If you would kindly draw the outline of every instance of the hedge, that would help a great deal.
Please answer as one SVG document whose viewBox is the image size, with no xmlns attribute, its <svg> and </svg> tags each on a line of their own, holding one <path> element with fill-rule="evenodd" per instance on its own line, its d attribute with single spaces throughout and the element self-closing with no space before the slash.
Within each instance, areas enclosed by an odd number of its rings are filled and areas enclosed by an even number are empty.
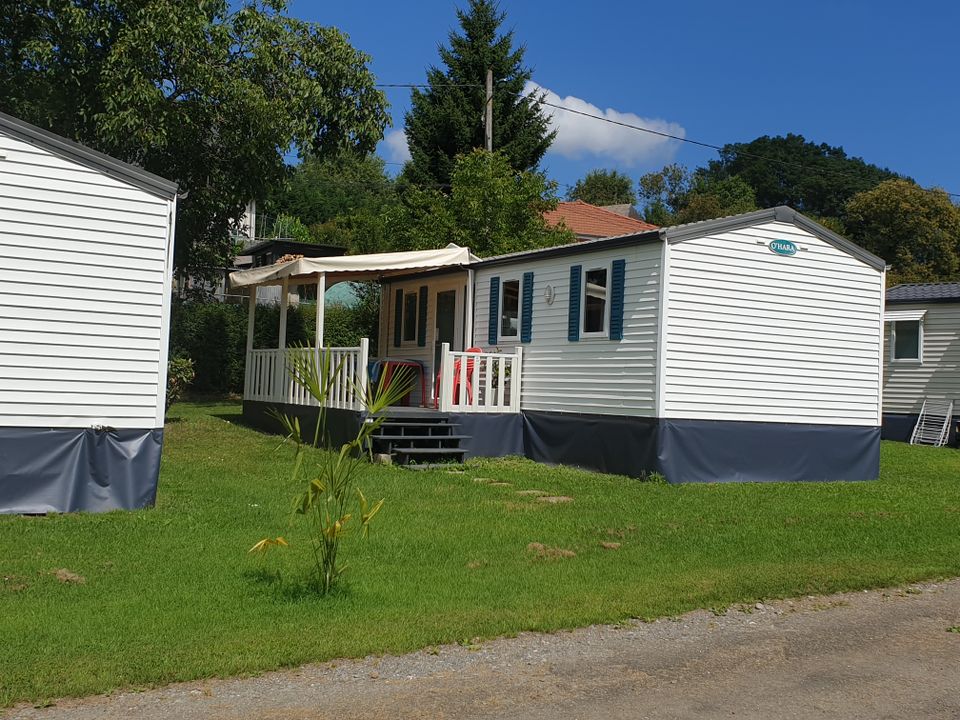
<svg viewBox="0 0 960 720">
<path fill-rule="evenodd" d="M 170 347 L 171 357 L 185 356 L 193 359 L 196 376 L 191 386 L 191 392 L 209 394 L 241 393 L 243 389 L 244 368 L 248 314 L 246 304 L 175 300 L 172 307 Z M 338 304 L 328 305 L 325 310 L 325 344 L 331 346 L 356 346 L 364 335 L 371 339 L 371 354 L 376 355 L 376 344 L 378 311 L 375 293 L 361 294 L 361 302 L 352 308 Z M 287 345 L 313 344 L 315 333 L 315 308 L 313 304 L 304 303 L 288 307 L 287 326 Z M 278 339 L 280 310 L 279 305 L 258 305 L 255 322 L 254 348 L 276 348 Z"/>
</svg>

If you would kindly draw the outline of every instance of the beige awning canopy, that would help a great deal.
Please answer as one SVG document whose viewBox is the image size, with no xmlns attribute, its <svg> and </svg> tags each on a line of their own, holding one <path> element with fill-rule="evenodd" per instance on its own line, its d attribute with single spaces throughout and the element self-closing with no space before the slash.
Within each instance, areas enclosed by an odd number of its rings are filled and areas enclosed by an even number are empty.
<svg viewBox="0 0 960 720">
<path fill-rule="evenodd" d="M 478 260 L 468 249 L 451 244 L 444 249 L 310 258 L 302 258 L 283 263 L 230 273 L 230 280 L 232 287 L 279 285 L 288 280 L 291 284 L 315 282 L 321 274 L 325 275 L 327 285 L 346 280 L 352 281 L 375 280 L 380 278 L 456 266 L 466 266 Z"/>
</svg>

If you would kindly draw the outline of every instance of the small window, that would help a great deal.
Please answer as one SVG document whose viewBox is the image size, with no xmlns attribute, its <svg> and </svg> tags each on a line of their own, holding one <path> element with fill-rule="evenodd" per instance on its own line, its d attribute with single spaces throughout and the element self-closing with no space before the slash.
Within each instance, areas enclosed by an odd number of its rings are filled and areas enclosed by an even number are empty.
<svg viewBox="0 0 960 720">
<path fill-rule="evenodd" d="M 905 360 L 920 361 L 922 357 L 922 328 L 920 320 L 905 320 L 892 323 L 892 334 L 893 360 Z"/>
<path fill-rule="evenodd" d="M 515 337 L 518 335 L 519 317 L 519 303 L 520 285 L 519 280 L 508 280 L 503 282 L 502 287 L 501 310 L 501 322 L 500 335 L 504 337 Z"/>
<path fill-rule="evenodd" d="M 605 334 L 607 329 L 608 283 L 608 268 L 594 268 L 586 270 L 584 274 L 583 331 L 583 335 L 598 334 Z"/>
<path fill-rule="evenodd" d="M 406 342 L 411 342 L 417 340 L 417 320 L 418 316 L 417 309 L 417 293 L 406 293 L 404 297 L 403 334 L 402 339 Z"/>
</svg>

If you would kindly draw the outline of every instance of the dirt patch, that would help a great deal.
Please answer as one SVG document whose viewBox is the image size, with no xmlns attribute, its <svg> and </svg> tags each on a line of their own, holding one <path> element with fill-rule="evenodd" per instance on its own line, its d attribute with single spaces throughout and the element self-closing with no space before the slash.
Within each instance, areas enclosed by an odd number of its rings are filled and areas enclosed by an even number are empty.
<svg viewBox="0 0 960 720">
<path fill-rule="evenodd" d="M 3 576 L 0 580 L 0 591 L 15 593 L 27 589 L 29 586 L 25 578 L 13 575 L 9 576 Z"/>
<path fill-rule="evenodd" d="M 493 482 L 487 483 L 491 487 L 512 487 L 512 483 L 507 482 L 497 481 L 498 482 Z"/>
<path fill-rule="evenodd" d="M 574 498 L 567 496 L 541 496 L 536 498 L 538 501 L 553 504 L 560 504 L 572 502 Z"/>
<path fill-rule="evenodd" d="M 527 551 L 531 553 L 538 559 L 564 559 L 576 557 L 576 553 L 568 549 L 551 547 L 537 542 L 532 542 L 527 545 Z"/>
<path fill-rule="evenodd" d="M 544 491 L 533 489 L 529 489 L 527 490 L 521 490 L 517 491 L 517 494 L 523 496 L 543 496 L 548 494 Z"/>
<path fill-rule="evenodd" d="M 492 478 L 476 477 L 472 480 L 477 483 L 486 484 L 497 482 L 498 481 Z"/>
<path fill-rule="evenodd" d="M 86 582 L 86 578 L 65 568 L 60 568 L 52 572 L 54 576 L 60 583 L 71 584 L 83 584 Z"/>
<path fill-rule="evenodd" d="M 621 547 L 621 543 L 617 542 L 600 542 L 600 546 L 605 549 L 610 550 L 616 550 Z"/>
<path fill-rule="evenodd" d="M 490 564 L 485 560 L 474 560 L 466 563 L 467 568 L 472 570 L 479 569 L 485 567 Z"/>
<path fill-rule="evenodd" d="M 625 538 L 628 534 L 636 532 L 637 528 L 632 525 L 628 525 L 622 528 L 606 528 L 604 532 L 608 537 L 621 539 Z"/>
</svg>

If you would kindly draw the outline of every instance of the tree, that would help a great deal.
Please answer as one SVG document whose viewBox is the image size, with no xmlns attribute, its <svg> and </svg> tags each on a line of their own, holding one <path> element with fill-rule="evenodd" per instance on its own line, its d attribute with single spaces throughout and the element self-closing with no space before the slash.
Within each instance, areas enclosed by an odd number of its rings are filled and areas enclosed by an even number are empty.
<svg viewBox="0 0 960 720">
<path fill-rule="evenodd" d="M 384 220 L 389 227 L 390 249 L 423 249 L 443 247 L 451 242 L 468 247 L 481 257 L 554 245 L 572 241 L 573 237 L 569 231 L 548 226 L 543 217 L 543 212 L 556 207 L 556 184 L 549 181 L 540 173 L 514 171 L 503 154 L 476 150 L 458 158 L 452 172 L 450 194 L 446 195 L 436 190 L 409 186 L 402 192 L 402 203 Z"/>
<path fill-rule="evenodd" d="M 286 0 L 265 0 L 237 6 L 222 0 L 186 3 L 175 0 L 19 0 L 0 4 L 0 104 L 8 112 L 177 182 L 180 188 L 175 261 L 179 269 L 203 277 L 232 259 L 228 230 L 250 198 L 261 198 L 289 172 L 283 157 L 294 150 L 322 155 L 346 148 L 371 153 L 388 123 L 385 98 L 375 87 L 366 56 L 352 48 L 340 31 L 288 17 Z"/>
<path fill-rule="evenodd" d="M 753 189 L 739 176 L 716 178 L 701 169 L 691 172 L 681 165 L 672 164 L 666 166 L 659 171 L 642 176 L 639 182 L 640 195 L 645 204 L 644 213 L 646 221 L 662 226 L 710 219 L 752 211 L 758 209 Z"/>
<path fill-rule="evenodd" d="M 788 134 L 784 136 L 762 136 L 748 143 L 727 144 L 722 148 L 719 159 L 710 162 L 705 170 L 707 177 L 719 180 L 739 175 L 754 189 L 759 207 L 789 205 L 803 212 L 819 216 L 842 217 L 845 204 L 854 194 L 874 188 L 883 181 L 901 177 L 892 171 L 867 163 L 861 158 L 847 156 L 843 148 L 809 142 L 801 135 Z"/>
<path fill-rule="evenodd" d="M 532 71 L 523 65 L 525 50 L 523 46 L 514 48 L 513 31 L 497 34 L 505 18 L 493 0 L 469 0 L 468 10 L 457 10 L 462 35 L 451 30 L 448 47 L 440 46 L 439 53 L 445 69 L 430 67 L 427 73 L 428 89 L 412 91 L 412 107 L 405 117 L 406 135 L 412 158 L 404 169 L 404 175 L 412 182 L 426 186 L 449 186 L 456 156 L 485 147 L 483 120 L 485 105 L 485 87 L 487 68 L 492 69 L 494 81 L 493 104 L 493 148 L 504 156 L 514 170 L 520 172 L 535 169 L 555 137 L 542 110 L 542 95 L 525 95 L 525 84 L 532 78 Z"/>
<path fill-rule="evenodd" d="M 637 196 L 633 189 L 633 180 L 628 176 L 615 170 L 607 170 L 598 169 L 590 171 L 584 178 L 579 180 L 567 195 L 567 200 L 578 200 L 595 205 L 636 204 Z"/>
<path fill-rule="evenodd" d="M 288 181 L 271 196 L 266 208 L 269 215 L 287 214 L 296 216 L 307 226 L 325 223 L 366 211 L 376 212 L 395 200 L 394 181 L 386 175 L 383 160 L 374 154 L 359 156 L 354 153 L 344 152 L 327 158 L 307 157 L 294 171 Z"/>
<path fill-rule="evenodd" d="M 927 191 L 910 181 L 900 179 L 885 181 L 872 190 L 856 194 L 845 207 L 846 226 L 850 239 L 884 259 L 892 266 L 888 276 L 889 283 L 957 280 L 960 276 L 960 210 L 942 190 Z"/>
</svg>

